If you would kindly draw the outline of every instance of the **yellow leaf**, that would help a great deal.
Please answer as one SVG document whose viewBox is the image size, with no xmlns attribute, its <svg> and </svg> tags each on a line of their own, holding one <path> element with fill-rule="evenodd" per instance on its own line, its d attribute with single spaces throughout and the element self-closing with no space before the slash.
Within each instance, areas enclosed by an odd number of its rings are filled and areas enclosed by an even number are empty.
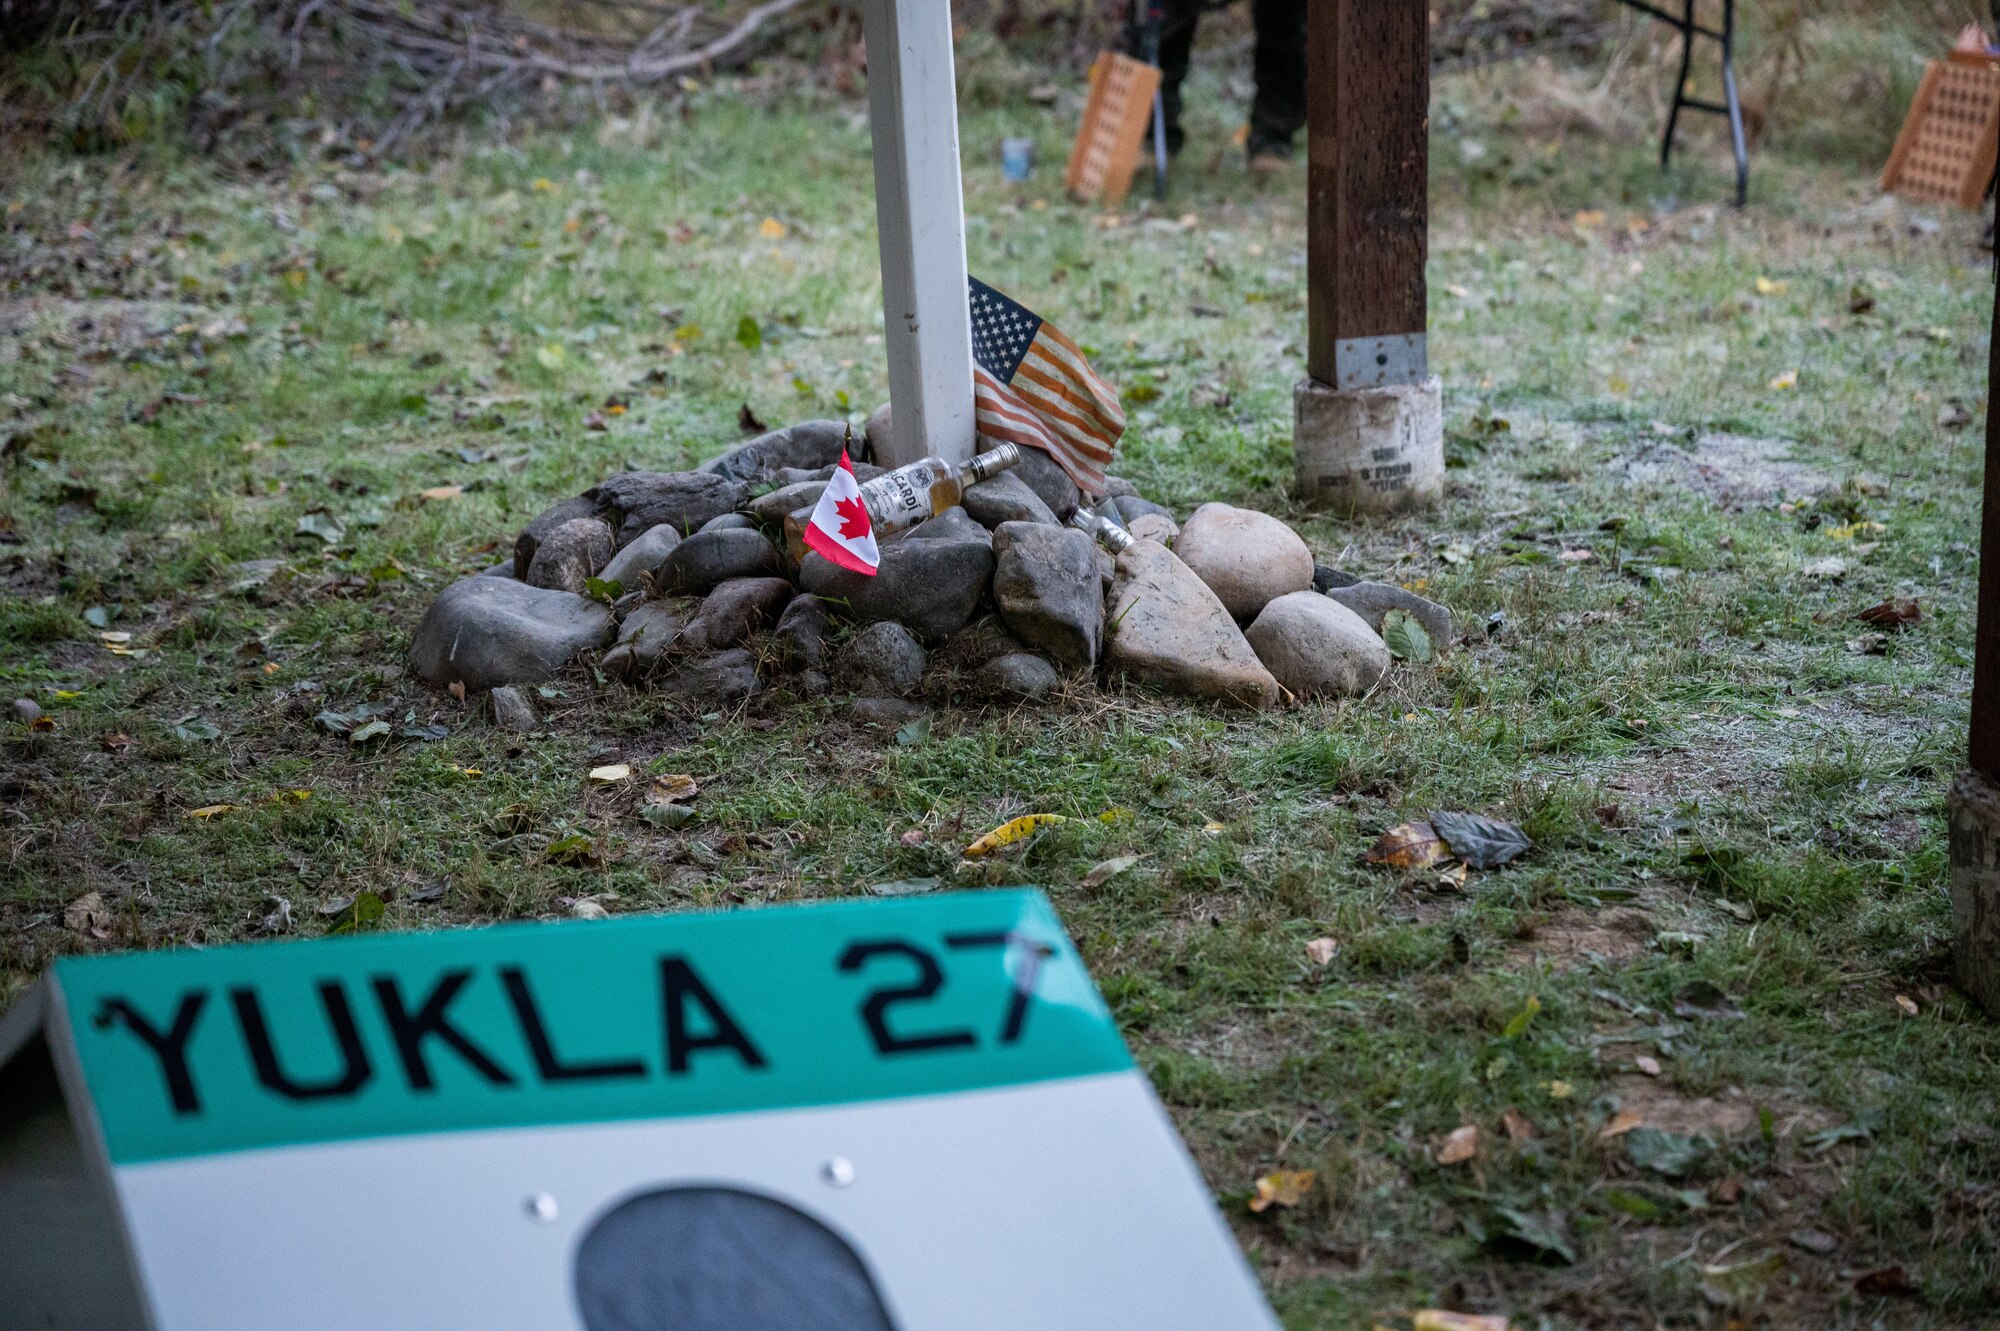
<svg viewBox="0 0 2000 1331">
<path fill-rule="evenodd" d="M 114 646 L 129 644 L 132 638 L 131 632 L 125 631 L 105 631 L 98 635 L 103 643 Z"/>
<path fill-rule="evenodd" d="M 1523 1007 L 1505 1026 L 1502 1033 L 1504 1038 L 1517 1039 L 1524 1035 L 1535 1017 L 1541 1010 L 1542 1006 L 1538 996 L 1531 994 L 1526 1000 Z"/>
<path fill-rule="evenodd" d="M 1606 1140 L 1621 1136 L 1643 1125 L 1643 1116 L 1635 1110 L 1620 1110 L 1608 1121 L 1599 1134 L 1600 1140 Z"/>
<path fill-rule="evenodd" d="M 1631 384 L 1628 378 L 1621 373 L 1613 373 L 1608 380 L 1609 391 L 1616 396 L 1622 396 L 1628 394 L 1631 390 Z"/>
<path fill-rule="evenodd" d="M 1558 1079 L 1545 1083 L 1544 1087 L 1552 1099 L 1560 1100 L 1569 1098 L 1573 1094 L 1574 1088 L 1569 1082 Z"/>
<path fill-rule="evenodd" d="M 1329 936 L 1310 940 L 1305 946 L 1310 961 L 1316 966 L 1324 966 L 1330 963 L 1338 951 L 1338 942 Z"/>
<path fill-rule="evenodd" d="M 463 767 L 453 764 L 450 769 L 454 772 L 464 776 L 477 778 L 484 775 L 483 770 L 475 767 Z"/>
<path fill-rule="evenodd" d="M 306 270 L 299 268 L 294 268 L 287 271 L 284 275 L 286 282 L 295 288 L 303 288 L 309 278 Z"/>
<path fill-rule="evenodd" d="M 456 498 L 464 493 L 464 487 L 457 485 L 443 485 L 424 489 L 419 492 L 419 499 L 428 502 L 448 501 Z"/>
<path fill-rule="evenodd" d="M 1115 806 L 1102 812 L 1096 816 L 1099 822 L 1109 825 L 1115 825 L 1130 821 L 1135 817 L 1131 809 L 1121 806 Z"/>
<path fill-rule="evenodd" d="M 83 691 L 77 690 L 63 690 L 59 689 L 54 691 L 52 695 L 55 699 L 63 701 L 73 700 L 83 696 Z"/>
<path fill-rule="evenodd" d="M 675 328 L 671 336 L 676 340 L 684 342 L 700 338 L 703 334 L 703 330 L 700 325 L 693 323 L 685 323 Z"/>
<path fill-rule="evenodd" d="M 1276 1170 L 1255 1180 L 1255 1196 L 1247 1203 L 1251 1211 L 1261 1213 L 1272 1206 L 1293 1207 L 1304 1201 L 1316 1179 L 1316 1171 L 1308 1170 L 1295 1171 Z"/>
<path fill-rule="evenodd" d="M 566 348 L 559 344 L 550 343 L 538 348 L 534 354 L 537 361 L 543 368 L 553 370 L 561 367 L 566 361 Z"/>
<path fill-rule="evenodd" d="M 631 775 L 631 768 L 629 764 L 619 763 L 592 768 L 588 775 L 590 781 L 606 784 L 615 784 L 629 779 Z"/>
<path fill-rule="evenodd" d="M 1226 824 L 1211 820 L 1204 823 L 1202 830 L 1205 835 L 1212 836 L 1220 836 L 1226 829 Z"/>
<path fill-rule="evenodd" d="M 1798 380 L 1798 372 L 1794 370 L 1788 370 L 1770 380 L 1768 386 L 1771 390 L 1780 391 L 1796 389 Z"/>
<path fill-rule="evenodd" d="M 549 192 L 555 189 L 554 182 L 547 177 L 536 177 L 532 183 L 532 189 L 536 192 Z"/>
<path fill-rule="evenodd" d="M 1787 290 L 1788 282 L 1781 280 L 1775 280 L 1760 275 L 1755 280 L 1756 289 L 1760 295 L 1768 296 L 1782 294 Z"/>
<path fill-rule="evenodd" d="M 1447 1166 L 1454 1165 L 1470 1160 L 1478 1153 L 1479 1131 L 1475 1125 L 1465 1125 L 1448 1134 L 1438 1148 L 1436 1158 L 1438 1164 Z"/>
<path fill-rule="evenodd" d="M 1607 220 L 1607 215 L 1602 209 L 1591 209 L 1577 212 L 1574 216 L 1573 221 L 1574 226 L 1580 231 L 1587 231 L 1604 225 Z"/>
<path fill-rule="evenodd" d="M 198 808 L 188 811 L 188 817 L 200 820 L 208 820 L 232 810 L 237 806 L 231 804 L 223 803 Z"/>
<path fill-rule="evenodd" d="M 1069 821 L 1065 816 L 1052 814 L 1031 814 L 1016 818 L 994 829 L 971 844 L 963 853 L 967 858 L 976 858 L 1026 839 L 1042 827 Z"/>
<path fill-rule="evenodd" d="M 1412 1331 L 1509 1331 L 1510 1319 L 1503 1315 L 1484 1315 L 1466 1314 L 1434 1309 L 1419 1310 L 1413 1315 Z"/>
<path fill-rule="evenodd" d="M 775 218 L 767 217 L 760 223 L 759 232 L 763 238 L 774 240 L 783 238 L 787 232 L 786 226 Z"/>
<path fill-rule="evenodd" d="M 1421 869 L 1436 864 L 1449 857 L 1449 848 L 1426 820 L 1398 825 L 1390 829 L 1364 854 L 1364 862 L 1406 869 Z"/>
</svg>

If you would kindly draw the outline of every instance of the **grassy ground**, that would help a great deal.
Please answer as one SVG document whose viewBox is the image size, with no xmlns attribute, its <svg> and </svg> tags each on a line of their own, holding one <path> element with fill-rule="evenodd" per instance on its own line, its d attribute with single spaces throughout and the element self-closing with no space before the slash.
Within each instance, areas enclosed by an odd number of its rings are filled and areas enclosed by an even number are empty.
<svg viewBox="0 0 2000 1331">
<path fill-rule="evenodd" d="M 53 732 L 8 731 L 0 755 L 0 997 L 63 952 L 251 938 L 281 898 L 306 936 L 332 923 L 317 908 L 368 889 L 390 897 L 383 928 L 568 914 L 586 897 L 617 913 L 839 896 L 907 877 L 1047 886 L 1291 1328 L 1365 1328 L 1428 1305 L 1513 1313 L 1521 1326 L 1989 1327 L 2000 1292 L 2000 1035 L 1948 985 L 1944 795 L 1966 722 L 1989 281 L 1970 217 L 1922 218 L 1873 198 L 1868 161 L 1765 154 L 1749 212 L 1728 211 L 1715 143 L 1696 138 L 1688 174 L 1660 178 L 1644 142 L 1577 135 L 1520 112 L 1546 71 L 1442 80 L 1435 139 L 1432 362 L 1445 378 L 1453 469 L 1448 503 L 1410 520 L 1344 524 L 1295 510 L 1288 499 L 1290 384 L 1300 372 L 1304 326 L 1302 180 L 1247 181 L 1214 83 L 1167 206 L 1113 220 L 1061 201 L 1055 176 L 1073 106 L 974 110 L 964 124 L 973 270 L 1082 337 L 1133 407 L 1123 472 L 1177 511 L 1214 498 L 1281 512 L 1342 567 L 1422 587 L 1455 608 L 1473 640 L 1364 699 L 1245 719 L 1103 685 L 1021 712 L 963 704 L 942 675 L 929 737 L 907 745 L 781 695 L 701 717 L 575 672 L 543 692 L 552 734 L 510 738 L 398 668 L 415 617 L 444 582 L 490 563 L 530 514 L 628 464 L 675 468 L 732 442 L 741 405 L 772 422 L 868 410 L 884 393 L 865 124 L 855 102 L 718 91 L 378 174 L 324 168 L 250 185 L 164 151 L 113 160 L 25 154 L 0 167 L 7 312 L 0 362 L 9 440 L 0 473 L 0 685 L 49 709 Z M 1537 840 L 1529 857 L 1454 889 L 1365 867 L 1359 855 L 1383 829 L 1435 807 L 1517 818 Z M 1780 442 L 1733 500 L 1625 464 L 1715 431 Z M 592 764 L 623 760 L 701 780 L 698 822 L 658 832 L 582 779 Z M 1135 813 L 1053 829 L 1013 858 L 968 870 L 954 848 L 1018 812 Z M 365 703 L 447 737 L 353 748 L 311 717 Z M 1854 612 L 1891 596 L 1917 598 L 1923 619 L 1867 654 Z M 1276 1166 L 1318 1173 L 1302 1206 L 1250 1214 L 1251 1181 Z M 1025 189 L 998 179 L 998 136 L 1036 134 L 1044 165 Z M 602 863 L 551 866 L 541 849 L 576 831 L 596 839 Z M 1482 1131 L 1476 1159 L 1442 1166 L 1437 1143 L 1464 1123 Z M 1899 1264 L 1911 1288 L 1886 1295 L 1857 1277 Z M 1091 866 L 1129 853 L 1138 867 L 1086 889 Z M 284 561 L 264 584 L 241 590 L 240 560 Z M 1656 1131 L 1601 1137 L 1620 1108 Z"/>
</svg>

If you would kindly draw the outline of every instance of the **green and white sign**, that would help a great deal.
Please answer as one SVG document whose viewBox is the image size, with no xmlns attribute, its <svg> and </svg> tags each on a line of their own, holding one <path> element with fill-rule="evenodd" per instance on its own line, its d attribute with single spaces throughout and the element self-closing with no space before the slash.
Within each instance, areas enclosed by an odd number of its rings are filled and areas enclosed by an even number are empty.
<svg viewBox="0 0 2000 1331">
<path fill-rule="evenodd" d="M 1252 1276 L 1043 895 L 1012 890 L 931 898 L 64 959 L 0 1028 L 0 1324 L 204 1331 L 529 1327 L 584 1331 L 920 1331 L 1041 1327 L 1274 1328 Z M 116 1243 L 132 1277 L 126 1298 L 66 1293 L 66 1274 L 118 1269 L 105 1251 L 32 1263 L 3 1255 L 14 1234 Z M 59 1169 L 30 1145 L 73 1141 Z M 47 1130 L 66 1104 L 72 1134 Z"/>
</svg>

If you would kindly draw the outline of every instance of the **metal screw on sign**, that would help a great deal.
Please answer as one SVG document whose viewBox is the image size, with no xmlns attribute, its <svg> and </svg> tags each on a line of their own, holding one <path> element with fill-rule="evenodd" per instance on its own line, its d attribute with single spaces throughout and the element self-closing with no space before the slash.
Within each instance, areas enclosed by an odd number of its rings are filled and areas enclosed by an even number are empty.
<svg viewBox="0 0 2000 1331">
<path fill-rule="evenodd" d="M 851 1161 L 844 1157 L 837 1156 L 828 1160 L 822 1167 L 822 1174 L 828 1185 L 844 1188 L 855 1182 L 856 1170 Z"/>
<path fill-rule="evenodd" d="M 538 1222 L 545 1223 L 552 1222 L 558 1216 L 558 1205 L 556 1200 L 550 1193 L 542 1192 L 531 1196 L 526 1200 L 525 1208 L 530 1218 Z"/>
</svg>

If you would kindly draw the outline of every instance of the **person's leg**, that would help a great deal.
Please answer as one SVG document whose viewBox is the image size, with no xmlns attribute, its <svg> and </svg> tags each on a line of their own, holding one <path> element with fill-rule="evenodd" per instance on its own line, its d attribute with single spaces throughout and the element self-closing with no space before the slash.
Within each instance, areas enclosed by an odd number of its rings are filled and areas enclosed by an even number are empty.
<svg viewBox="0 0 2000 1331">
<path fill-rule="evenodd" d="M 1163 0 L 1164 15 L 1159 52 L 1159 66 L 1162 72 L 1162 94 L 1165 113 L 1167 145 L 1170 153 L 1177 153 L 1185 140 L 1181 122 L 1181 85 L 1187 74 L 1191 60 L 1191 52 L 1202 8 L 1202 0 Z M 1149 0 L 1134 0 L 1143 7 Z"/>
<path fill-rule="evenodd" d="M 1294 136 L 1306 120 L 1306 0 L 1252 0 L 1256 36 L 1254 65 L 1256 86 L 1246 148 L 1253 159 L 1262 155 L 1290 156 Z"/>
</svg>

